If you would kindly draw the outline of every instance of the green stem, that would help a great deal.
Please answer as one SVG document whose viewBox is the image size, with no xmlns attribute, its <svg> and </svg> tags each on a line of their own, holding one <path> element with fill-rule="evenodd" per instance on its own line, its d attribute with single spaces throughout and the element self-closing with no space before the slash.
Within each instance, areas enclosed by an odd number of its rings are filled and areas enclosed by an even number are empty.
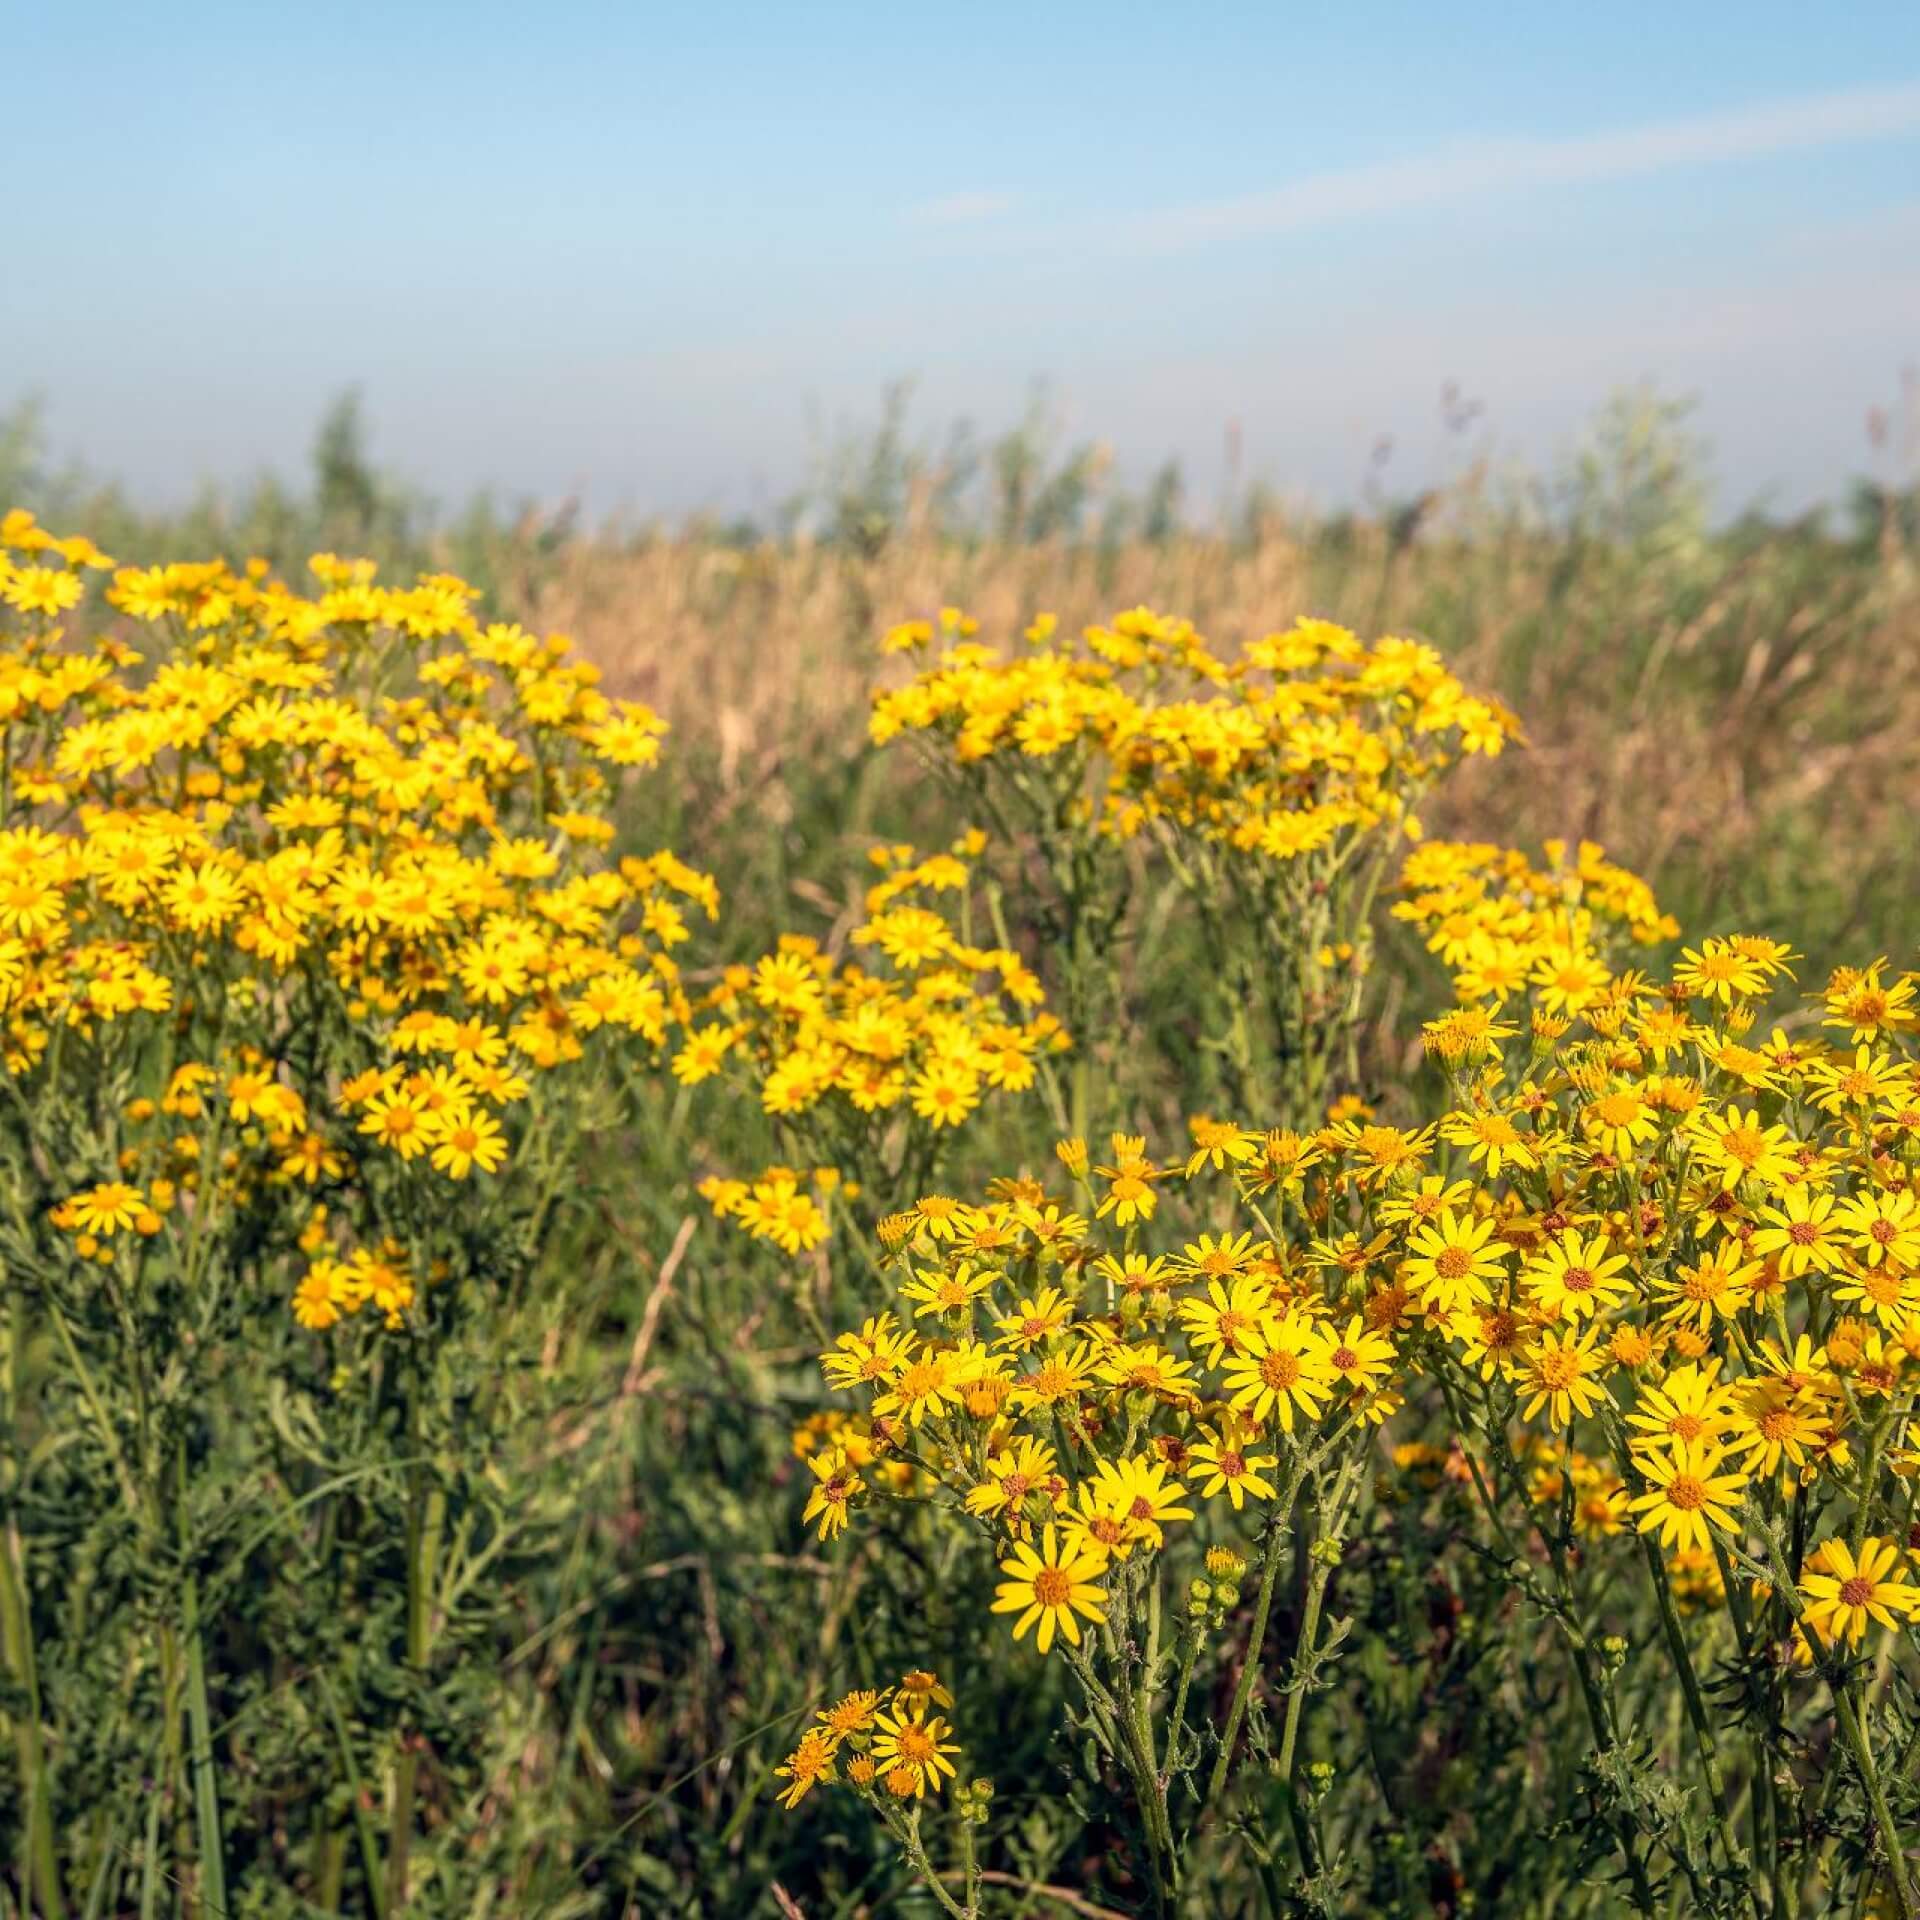
<svg viewBox="0 0 1920 1920">
<path fill-rule="evenodd" d="M 182 1636 L 185 1644 L 187 1700 L 190 1736 L 190 1767 L 196 1816 L 200 1906 L 214 1920 L 222 1920 L 228 1911 L 222 1831 L 212 1745 L 211 1725 L 200 1617 L 200 1596 L 186 1506 L 187 1469 L 185 1439 L 180 1440 L 176 1458 L 179 1539 L 184 1563 L 182 1589 Z"/>
<path fill-rule="evenodd" d="M 1855 1699 L 1856 1684 L 1850 1678 L 1834 1696 L 1842 1730 L 1862 1778 L 1886 1859 L 1887 1875 L 1892 1883 L 1901 1920 L 1915 1920 L 1916 1906 L 1907 1864 L 1867 1733 Z"/>
<path fill-rule="evenodd" d="M 407 1524 L 407 1659 L 417 1685 L 425 1684 L 430 1649 L 432 1591 L 447 1508 L 443 1488 L 426 1485 L 425 1469 L 415 1467 Z M 417 1729 L 403 1724 L 395 1763 L 387 1881 L 387 1911 L 392 1914 L 404 1913 L 409 1900 L 409 1858 L 417 1789 L 420 1734 Z M 416 1401 L 415 1436 L 417 1452 L 418 1426 Z"/>
<path fill-rule="evenodd" d="M 24 1700 L 24 1709 L 14 1726 L 17 1761 L 28 1798 L 22 1822 L 23 1862 L 19 1877 L 22 1888 L 32 1887 L 44 1920 L 59 1920 L 64 1911 L 52 1828 L 51 1783 L 45 1761 L 36 1660 L 21 1564 L 21 1544 L 17 1529 L 10 1524 L 0 1539 L 0 1653 Z"/>
<path fill-rule="evenodd" d="M 1718 1831 L 1731 1871 L 1746 1877 L 1749 1900 L 1757 1916 L 1766 1911 L 1749 1858 L 1738 1837 L 1717 1745 L 1685 1637 L 1673 1600 L 1665 1564 L 1652 1533 L 1641 1534 L 1641 1542 L 1657 1597 L 1663 1628 L 1681 1683 L 1683 1699 L 1699 1757 L 1716 1812 Z"/>
<path fill-rule="evenodd" d="M 978 1920 L 972 1905 L 964 1908 L 948 1893 L 928 1857 L 919 1836 L 920 1814 L 917 1806 L 910 1815 L 897 1821 L 889 1820 L 912 1866 L 944 1911 L 958 1920 Z"/>
<path fill-rule="evenodd" d="M 1291 1515 L 1310 1461 L 1303 1449 L 1295 1454 L 1279 1497 L 1269 1518 L 1260 1582 L 1244 1660 L 1221 1739 L 1220 1749 L 1204 1797 L 1205 1804 L 1212 1804 L 1224 1788 L 1260 1661 L 1279 1566 L 1290 1535 Z"/>
<path fill-rule="evenodd" d="M 1301 1682 L 1312 1657 L 1321 1611 L 1350 1501 L 1354 1471 L 1363 1451 L 1357 1447 L 1343 1464 L 1326 1512 L 1325 1529 L 1313 1555 L 1299 1636 L 1290 1677 L 1290 1689 L 1277 1770 L 1279 1778 L 1291 1785 L 1294 1759 L 1307 1689 Z"/>
<path fill-rule="evenodd" d="M 1857 1680 L 1827 1667 L 1827 1673 L 1839 1723 L 1867 1793 L 1869 1803 L 1902 1920 L 1916 1920 L 1917 1910 L 1910 1874 L 1899 1834 L 1857 1705 Z M 1761 1532 L 1766 1544 L 1767 1562 L 1763 1566 L 1736 1544 L 1730 1546 L 1732 1556 L 1752 1572 L 1771 1579 L 1776 1593 L 1811 1646 L 1818 1650 L 1821 1641 L 1806 1620 L 1805 1604 L 1784 1559 L 1779 1539 L 1762 1521 Z"/>
</svg>

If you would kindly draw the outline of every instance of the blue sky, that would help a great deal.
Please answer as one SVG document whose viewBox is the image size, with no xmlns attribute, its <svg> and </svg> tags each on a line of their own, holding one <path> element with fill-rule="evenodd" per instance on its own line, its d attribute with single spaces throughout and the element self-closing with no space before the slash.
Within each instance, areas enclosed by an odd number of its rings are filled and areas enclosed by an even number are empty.
<svg viewBox="0 0 1920 1920">
<path fill-rule="evenodd" d="M 184 4 L 34 12 L 8 23 L 10 90 L 0 149 L 30 236 L 0 276 L 0 402 L 39 392 L 55 445 L 163 500 L 208 479 L 297 467 L 326 398 L 359 383 L 385 459 L 447 499 L 476 486 L 662 512 L 769 502 L 799 480 L 824 430 L 871 418 L 887 381 L 910 377 L 929 437 L 956 415 L 1003 426 L 1043 380 L 1063 432 L 1109 440 L 1127 473 L 1178 453 L 1201 500 L 1219 485 L 1224 432 L 1237 423 L 1249 472 L 1321 501 L 1350 494 L 1379 435 L 1394 435 L 1393 481 L 1421 485 L 1450 460 L 1436 399 L 1449 379 L 1483 403 L 1495 451 L 1538 459 L 1565 445 L 1608 391 L 1644 377 L 1697 398 L 1728 498 L 1798 505 L 1871 463 L 1862 422 L 1920 356 L 1920 9 L 1907 4 L 1524 7 L 733 6 Z"/>
</svg>

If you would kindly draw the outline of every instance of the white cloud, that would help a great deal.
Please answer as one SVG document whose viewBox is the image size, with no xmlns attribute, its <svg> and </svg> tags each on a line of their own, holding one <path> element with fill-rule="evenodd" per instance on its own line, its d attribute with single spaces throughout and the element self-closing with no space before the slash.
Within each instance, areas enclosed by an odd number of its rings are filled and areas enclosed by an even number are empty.
<svg viewBox="0 0 1920 1920">
<path fill-rule="evenodd" d="M 989 220 L 1010 210 L 1014 204 L 1014 196 L 1003 192 L 974 190 L 957 192 L 919 204 L 910 210 L 909 218 L 921 225 L 957 225 Z"/>
<path fill-rule="evenodd" d="M 1551 138 L 1501 137 L 1461 143 L 1415 159 L 1314 175 L 1268 191 L 1146 215 L 1132 224 L 1135 239 L 1143 243 L 1170 245 L 1216 236 L 1288 231 L 1466 200 L 1509 189 L 1613 181 L 1708 163 L 1757 157 L 1920 132 L 1920 83 L 1826 93 L 1734 112 L 1711 114 L 1611 132 Z"/>
</svg>

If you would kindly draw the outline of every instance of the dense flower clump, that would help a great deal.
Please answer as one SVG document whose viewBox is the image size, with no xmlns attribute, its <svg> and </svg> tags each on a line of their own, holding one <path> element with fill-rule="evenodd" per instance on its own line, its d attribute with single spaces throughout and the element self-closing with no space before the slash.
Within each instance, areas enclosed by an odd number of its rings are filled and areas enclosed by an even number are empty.
<svg viewBox="0 0 1920 1920">
<path fill-rule="evenodd" d="M 469 1911 L 482 1865 L 447 1800 L 423 1813 L 422 1754 L 452 1777 L 478 1766 L 493 1726 L 472 1682 L 505 1638 L 512 1594 L 477 1577 L 528 1520 L 530 1475 L 501 1510 L 502 1457 L 528 1421 L 527 1301 L 557 1322 L 575 1308 L 565 1287 L 532 1283 L 555 1225 L 587 1211 L 580 1158 L 594 1136 L 634 1121 L 692 1011 L 678 957 L 719 907 L 715 883 L 665 850 L 621 851 L 628 779 L 656 764 L 665 723 L 644 705 L 609 697 L 566 640 L 484 617 L 474 588 L 441 573 L 389 587 L 367 563 L 316 555 L 305 587 L 220 561 L 122 569 L 85 538 L 57 538 L 17 511 L 0 520 L 0 1217 L 9 1524 L 0 1540 L 0 1659 L 14 1744 L 22 1902 L 29 1911 L 153 1910 L 162 1883 L 209 1915 L 257 1903 L 226 1876 L 244 1858 L 284 1880 L 284 1808 L 302 1805 L 310 1891 L 336 1911 L 346 1858 L 335 1810 L 355 1802 L 370 1911 L 406 1906 L 428 1833 L 439 1858 L 424 1876 Z M 212 1757 L 252 1698 L 272 1698 L 272 1723 L 249 1722 L 243 1771 Z M 366 1746 L 336 1795 L 325 1756 L 349 1738 Z M 268 1643 L 298 1682 L 254 1696 Z"/>
<path fill-rule="evenodd" d="M 1308 1577 L 1276 1765 L 1298 1765 L 1323 1596 L 1370 1481 L 1384 1501 L 1464 1496 L 1516 1589 L 1566 1629 L 1601 1764 L 1630 1766 L 1599 1625 L 1624 1594 L 1651 1592 L 1721 1821 L 1684 1836 L 1654 1798 L 1614 1806 L 1630 1897 L 1649 1912 L 1656 1860 L 1675 1862 L 1707 1905 L 1746 1912 L 1752 1853 L 1728 1825 L 1723 1769 L 1683 1620 L 1723 1620 L 1763 1770 L 1796 1751 L 1812 1685 L 1824 1681 L 1868 1801 L 1882 1790 L 1855 1649 L 1920 1611 L 1909 1551 L 1917 1466 L 1909 1425 L 1920 1366 L 1920 976 L 1875 960 L 1800 995 L 1789 949 L 1757 934 L 1684 942 L 1647 884 L 1589 843 L 1530 856 L 1484 844 L 1429 843 L 1404 854 L 1394 908 L 1451 976 L 1455 1003 L 1423 1028 L 1442 1101 L 1419 1117 L 1378 1114 L 1330 1049 L 1314 1078 L 1272 1078 L 1280 1114 L 1194 1118 L 1180 1152 L 1153 1153 L 1144 1132 L 1060 1138 L 1052 1177 L 1025 1163 L 973 1190 L 907 1192 L 875 1220 L 868 1255 L 882 1285 L 821 1356 L 835 1404 L 795 1434 L 810 1471 L 806 1518 L 834 1542 L 899 1505 L 920 1541 L 969 1536 L 1014 1638 L 1069 1662 L 1092 1737 L 1133 1791 L 1155 1900 L 1175 1909 L 1189 1835 L 1231 1780 L 1259 1685 L 1249 1656 L 1219 1718 L 1194 1680 L 1251 1567 L 1259 1577 L 1246 1646 L 1262 1646 L 1280 1569 L 1310 1524 L 1329 1546 Z M 1032 817 L 1067 893 L 1110 843 L 1158 832 L 1182 886 L 1209 845 L 1311 876 L 1291 927 L 1269 914 L 1254 941 L 1264 963 L 1322 985 L 1366 936 L 1309 958 L 1330 928 L 1305 909 L 1414 826 L 1409 797 L 1457 746 L 1497 750 L 1511 723 L 1452 684 L 1425 649 L 1306 623 L 1223 662 L 1187 626 L 1139 613 L 1068 647 L 1042 622 L 1025 657 L 991 655 L 950 615 L 940 662 L 875 702 L 875 739 L 926 734 L 980 800 L 1033 790 L 1064 754 L 1081 756 Z M 1785 1887 L 1790 1795 L 1766 1785 L 1772 1884 Z M 1275 1007 L 1282 1054 L 1301 1020 L 1333 1018 L 1341 1001 L 1321 990 Z M 787 1764 L 795 1784 L 834 1778 L 832 1734 L 815 1732 Z M 1912 1911 L 1905 1867 L 1875 1813 L 1882 1881 L 1893 1911 Z M 855 1785 L 917 1858 L 921 1831 L 867 1776 Z M 930 1765 L 899 1790 L 914 1802 L 942 1784 Z M 922 624 L 895 630 L 896 651 L 933 643 Z"/>
<path fill-rule="evenodd" d="M 0 959 L 8 1073 L 30 1103 L 42 1083 L 81 1070 L 108 1086 L 160 1076 L 130 1104 L 113 1178 L 67 1197 L 57 1216 L 91 1257 L 111 1261 L 122 1228 L 150 1235 L 202 1178 L 198 1135 L 173 1123 L 216 1116 L 237 1206 L 262 1181 L 334 1199 L 371 1155 L 454 1182 L 500 1171 L 536 1082 L 627 1040 L 654 1054 L 689 1010 L 673 954 L 689 937 L 687 914 L 715 916 L 715 887 L 669 853 L 609 858 L 620 777 L 656 762 L 664 723 L 643 705 L 608 698 L 565 642 L 476 617 L 473 590 L 448 575 L 385 588 L 366 564 L 316 557 L 314 595 L 217 563 L 111 571 L 104 599 L 125 618 L 81 641 L 62 624 L 111 562 L 85 541 L 58 541 L 18 513 L 1 526 L 0 596 L 14 611 L 13 644 L 0 670 L 7 745 L 0 839 Z M 364 1247 L 347 1259 L 315 1259 L 295 1298 L 302 1323 L 323 1329 L 372 1298 L 392 1319 L 414 1296 L 403 1264 Z"/>
<path fill-rule="evenodd" d="M 526 1570 L 605 1538 L 627 1588 L 679 1583 L 717 1661 L 716 1587 L 773 1567 L 819 1597 L 818 1631 L 750 1711 L 756 1730 L 644 1795 L 585 1731 L 597 1637 L 568 1727 L 631 1817 L 588 1849 L 523 1837 L 590 1904 L 604 1852 L 635 1828 L 625 1911 L 664 1886 L 643 1830 L 716 1760 L 742 1756 L 737 1839 L 756 1798 L 862 1814 L 941 1911 L 1216 1913 L 1468 1912 L 1470 1858 L 1503 1913 L 1920 1914 L 1908 1840 L 1919 1814 L 1920 976 L 1889 957 L 1827 973 L 1763 933 L 1685 934 L 1647 882 L 1587 841 L 1522 851 L 1424 834 L 1434 781 L 1520 732 L 1422 642 L 1303 620 L 1230 649 L 1144 608 L 1072 636 L 1046 615 L 1000 651 L 956 608 L 891 630 L 869 733 L 959 800 L 921 845 L 884 844 L 843 908 L 702 952 L 718 888 L 647 835 L 625 789 L 660 759 L 663 719 L 605 691 L 567 641 L 487 618 L 466 583 L 317 555 L 304 585 L 220 562 L 129 568 L 16 512 L 0 521 L 0 1257 L 6 1316 L 0 1639 L 25 1908 L 151 1911 L 174 1883 L 196 1911 L 505 1910 L 493 1836 L 549 1732 L 500 1703 L 600 1600 L 531 1607 Z M 629 1418 L 709 1432 L 788 1506 L 789 1547 L 633 1471 Z M 901 1895 L 829 1860 L 813 1912 Z M 698 1550 L 625 1561 L 675 1502 Z M 712 1373 L 658 1394 L 657 1342 Z M 580 1493 L 587 1457 L 609 1460 L 615 1515 Z"/>
<path fill-rule="evenodd" d="M 1430 646 L 1391 638 L 1370 647 L 1330 621 L 1302 621 L 1224 658 L 1189 624 L 1141 608 L 1075 637 L 1044 617 L 1027 630 L 1025 651 L 1005 657 L 967 638 L 970 623 L 951 615 L 940 623 L 947 650 L 904 689 L 876 694 L 871 729 L 876 743 L 914 734 L 932 735 L 962 765 L 1004 762 L 1009 783 L 1096 763 L 1104 776 L 1085 802 L 1097 830 L 1130 839 L 1163 820 L 1236 852 L 1287 860 L 1338 844 L 1405 812 L 1419 790 L 1461 753 L 1497 753 L 1517 729 L 1510 714 L 1468 693 Z M 930 623 L 907 623 L 888 635 L 889 651 L 920 653 L 936 638 Z"/>
</svg>

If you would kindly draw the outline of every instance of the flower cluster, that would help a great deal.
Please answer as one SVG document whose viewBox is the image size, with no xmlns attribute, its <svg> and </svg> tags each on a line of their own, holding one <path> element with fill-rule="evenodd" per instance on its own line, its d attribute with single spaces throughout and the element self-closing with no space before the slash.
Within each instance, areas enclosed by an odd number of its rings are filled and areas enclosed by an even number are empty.
<svg viewBox="0 0 1920 1920">
<path fill-rule="evenodd" d="M 1071 1044 L 1028 964 L 1006 945 L 979 946 L 971 938 L 970 858 L 982 849 L 977 835 L 948 852 L 920 858 L 909 846 L 877 847 L 872 857 L 885 876 L 866 893 L 867 917 L 849 935 L 856 957 L 838 958 L 810 936 L 788 936 L 752 966 L 732 966 L 699 1002 L 672 1065 L 685 1086 L 723 1074 L 753 1096 L 786 1145 L 816 1164 L 808 1176 L 785 1164 L 770 1165 L 754 1178 L 711 1177 L 700 1188 L 717 1216 L 788 1253 L 809 1250 L 827 1238 L 833 1202 L 857 1202 L 863 1187 L 840 1172 L 889 1159 L 896 1168 L 930 1175 L 954 1133 L 992 1097 L 1026 1093 L 1053 1074 L 1052 1060 Z"/>
<path fill-rule="evenodd" d="M 836 1779 L 839 1759 L 848 1755 L 845 1779 L 864 1794 L 883 1793 L 898 1802 L 919 1800 L 957 1775 L 952 1757 L 961 1749 L 948 1738 L 951 1728 L 939 1709 L 953 1707 L 953 1695 L 931 1671 L 909 1671 L 891 1690 L 855 1689 L 816 1714 L 815 1721 L 774 1774 L 785 1783 L 778 1798 L 791 1809 L 817 1784 Z"/>
<path fill-rule="evenodd" d="M 1429 646 L 1393 637 L 1369 646 L 1330 621 L 1304 620 L 1223 657 L 1187 622 L 1138 608 L 1072 638 L 1044 615 L 1027 630 L 1025 651 L 1004 656 L 965 637 L 966 622 L 943 618 L 944 651 L 906 687 L 875 694 L 871 730 L 876 743 L 911 734 L 930 737 L 963 766 L 1004 761 L 1006 779 L 1059 778 L 1063 790 L 1079 788 L 1099 769 L 1086 801 L 1100 830 L 1128 839 L 1163 820 L 1238 852 L 1286 862 L 1404 814 L 1410 797 L 1460 753 L 1497 753 L 1517 728 L 1497 705 L 1470 695 Z M 933 625 L 915 621 L 889 633 L 888 651 L 919 652 L 933 644 Z"/>
<path fill-rule="evenodd" d="M 13 612 L 0 672 L 6 751 L 0 783 L 0 978 L 6 1070 L 28 1107 L 70 1075 L 143 1088 L 121 1117 L 112 1179 L 72 1191 L 55 1214 L 86 1257 L 101 1255 L 122 1227 L 160 1234 L 175 1196 L 220 1179 L 236 1202 L 265 1187 L 298 1187 L 335 1200 L 388 1177 L 372 1163 L 451 1182 L 497 1173 L 530 1129 L 541 1077 L 582 1064 L 610 1074 L 626 1042 L 651 1061 L 689 1011 L 674 953 L 689 937 L 688 912 L 717 912 L 714 883 L 668 854 L 609 857 L 622 774 L 655 763 L 664 723 L 641 704 L 608 698 L 563 638 L 481 620 L 472 588 L 446 574 L 388 588 L 366 563 L 316 556 L 313 594 L 216 562 L 119 570 L 86 540 L 58 540 L 16 511 L 0 527 L 0 597 Z M 295 1298 L 301 1324 L 323 1329 L 372 1298 L 392 1321 L 414 1294 L 379 1278 L 391 1265 L 378 1235 L 312 1265 Z M 105 608 L 88 605 L 88 576 L 106 573 Z"/>
<path fill-rule="evenodd" d="M 1761 937 L 1710 938 L 1685 948 L 1664 979 L 1619 964 L 1618 942 L 1657 939 L 1663 919 L 1640 883 L 1589 847 L 1544 869 L 1472 849 L 1421 850 L 1410 916 L 1427 929 L 1465 997 L 1426 1031 L 1451 1098 L 1431 1122 L 1391 1125 L 1350 1097 L 1306 1132 L 1195 1118 L 1189 1152 L 1164 1161 L 1124 1134 L 1099 1158 L 1075 1137 L 1057 1147 L 1068 1190 L 1025 1174 L 992 1182 L 976 1201 L 930 1193 L 879 1224 L 875 1257 L 894 1294 L 822 1356 L 829 1387 L 863 1397 L 872 1454 L 913 1465 L 911 1481 L 880 1482 L 838 1454 L 818 1474 L 808 1514 L 829 1537 L 865 1504 L 943 1498 L 998 1563 L 994 1610 L 1043 1652 L 1063 1646 L 1091 1704 L 1152 1680 L 1112 1671 L 1110 1650 L 1159 1614 L 1160 1562 L 1194 1566 L 1194 1636 L 1209 1618 L 1212 1562 L 1268 1542 L 1259 1627 L 1285 1522 L 1309 1485 L 1337 1538 L 1383 1426 L 1403 1467 L 1473 1493 L 1519 1584 L 1549 1610 L 1579 1606 L 1572 1568 L 1613 1553 L 1646 1560 L 1662 1608 L 1734 1615 L 1740 1644 L 1849 1688 L 1842 1652 L 1920 1611 L 1908 1558 L 1919 1464 L 1908 1429 L 1920 1374 L 1920 975 L 1847 968 L 1757 1040 L 1764 1005 L 1792 991 L 1790 951 Z M 1145 1820 L 1170 1762 L 1135 1750 Z M 1177 1706 L 1166 1751 L 1185 1751 Z M 1770 1683 L 1763 1710 L 1793 1710 Z"/>
<path fill-rule="evenodd" d="M 1119 951 L 1129 898 L 1143 880 L 1183 894 L 1208 958 L 1195 995 L 1219 1078 L 1208 1099 L 1299 1125 L 1322 1109 L 1333 1065 L 1351 1046 L 1372 951 L 1371 907 L 1396 845 L 1421 833 L 1417 807 L 1431 783 L 1464 755 L 1498 753 L 1517 728 L 1503 708 L 1470 694 L 1428 645 L 1395 637 L 1370 645 L 1329 621 L 1305 620 L 1225 653 L 1185 622 L 1138 608 L 1072 638 L 1044 615 L 1028 629 L 1024 648 L 998 653 L 971 639 L 972 623 L 949 609 L 939 623 L 940 650 L 908 685 L 875 692 L 870 732 L 877 743 L 907 741 L 961 795 L 970 817 L 991 819 L 1020 875 L 1023 909 L 1036 937 L 1055 957 L 1065 1021 L 1082 1036 L 1110 1034 L 1123 1023 Z M 934 623 L 918 621 L 888 635 L 889 651 L 919 653 L 934 646 Z M 1061 1129 L 1084 1133 L 1092 1122 L 1085 1085 L 1053 1116 Z"/>
</svg>

